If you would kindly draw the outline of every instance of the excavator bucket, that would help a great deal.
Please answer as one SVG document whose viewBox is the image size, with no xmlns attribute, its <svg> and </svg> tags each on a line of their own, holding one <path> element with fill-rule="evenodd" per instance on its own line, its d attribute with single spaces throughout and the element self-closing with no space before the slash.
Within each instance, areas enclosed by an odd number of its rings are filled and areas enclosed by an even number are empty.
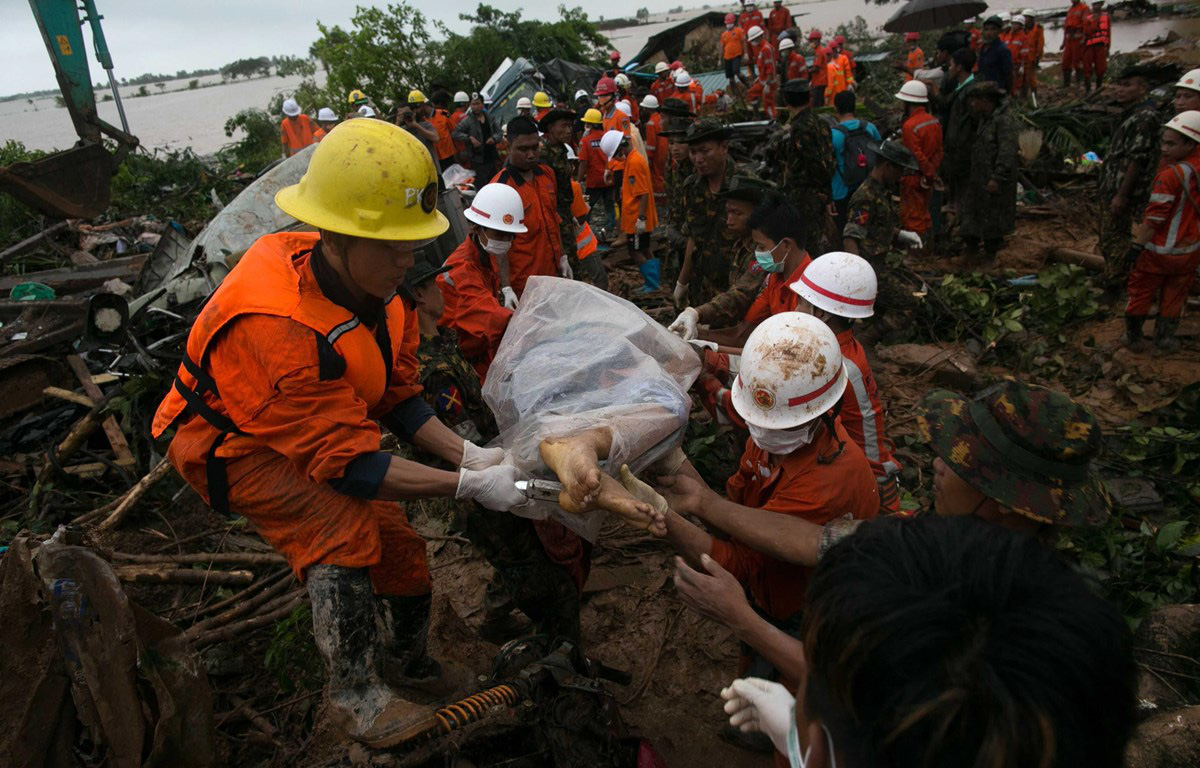
<svg viewBox="0 0 1200 768">
<path fill-rule="evenodd" d="M 33 162 L 18 162 L 6 167 L 0 167 L 0 190 L 10 194 L 31 207 L 53 217 L 90 219 L 99 216 L 107 209 L 110 199 L 110 182 L 117 165 L 114 157 L 99 143 L 91 143 L 53 154 Z"/>
</svg>

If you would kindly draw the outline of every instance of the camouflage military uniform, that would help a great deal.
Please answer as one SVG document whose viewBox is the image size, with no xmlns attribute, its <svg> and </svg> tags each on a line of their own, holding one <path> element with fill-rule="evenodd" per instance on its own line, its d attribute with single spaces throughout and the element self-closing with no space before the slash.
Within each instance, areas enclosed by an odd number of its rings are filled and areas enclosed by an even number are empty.
<svg viewBox="0 0 1200 768">
<path fill-rule="evenodd" d="M 708 181 L 694 172 L 684 183 L 680 203 L 682 220 L 681 233 L 693 243 L 693 259 L 688 294 L 688 305 L 700 306 L 728 288 L 730 284 L 729 276 L 732 264 L 732 258 L 738 238 L 727 230 L 724 200 L 708 190 Z M 751 175 L 728 157 L 720 191 L 728 191 L 730 179 L 736 175 Z"/>
<path fill-rule="evenodd" d="M 457 502 L 455 517 L 464 534 L 494 568 L 494 577 L 486 589 L 485 602 L 489 618 L 507 616 L 514 606 L 530 618 L 540 632 L 579 641 L 579 594 L 574 581 L 567 571 L 549 559 L 532 521 L 509 514 L 498 514 L 474 503 Z M 441 327 L 437 336 L 422 336 L 417 352 L 423 396 L 441 421 L 465 439 L 482 445 L 496 436 L 497 428 L 493 417 L 482 398 L 480 381 L 472 366 L 462 356 L 455 331 Z"/>
<path fill-rule="evenodd" d="M 913 305 L 912 291 L 887 263 L 887 254 L 893 250 L 892 244 L 899 229 L 899 207 L 893 192 L 873 177 L 868 177 L 852 195 L 847 207 L 847 220 L 842 237 L 858 241 L 858 253 L 871 264 L 877 274 L 878 288 L 875 309 L 876 316 L 883 316 L 888 308 L 904 310 Z"/>
<path fill-rule="evenodd" d="M 566 151 L 566 145 L 551 141 L 548 136 L 542 139 L 541 160 L 554 171 L 556 186 L 556 207 L 560 220 L 560 229 L 562 245 L 575 278 L 593 284 L 607 283 L 604 274 L 596 274 L 596 268 L 603 269 L 600 259 L 590 259 L 582 262 L 578 259 L 576 249 L 576 220 L 571 211 L 574 195 L 571 179 L 571 171 Z"/>
<path fill-rule="evenodd" d="M 677 164 L 668 157 L 664 175 L 664 188 L 667 205 L 666 215 L 668 251 L 664 275 L 671 283 L 676 279 L 680 270 L 686 246 L 686 238 L 682 235 L 683 209 L 681 202 L 683 183 L 695 172 L 691 162 L 686 158 Z M 668 288 L 672 287 L 670 282 L 663 282 Z"/>
<path fill-rule="evenodd" d="M 1123 256 L 1130 244 L 1132 224 L 1141 218 L 1159 162 L 1159 147 L 1162 119 L 1153 101 L 1148 100 L 1125 110 L 1119 125 L 1111 138 L 1099 180 L 1099 191 L 1101 211 L 1099 226 L 1100 251 L 1112 269 L 1120 269 Z M 1113 216 L 1110 211 L 1111 201 L 1118 192 L 1127 166 L 1131 162 L 1139 163 L 1141 170 L 1130 194 L 1128 203 L 1121 215 Z"/>
<path fill-rule="evenodd" d="M 825 251 L 828 216 L 827 206 L 830 197 L 833 175 L 836 168 L 830 128 L 809 108 L 796 114 L 787 124 L 777 127 L 768 141 L 765 155 L 767 174 L 798 208 L 804 217 L 806 234 L 806 249 L 815 254 Z"/>
<path fill-rule="evenodd" d="M 760 292 L 765 281 L 767 273 L 760 267 L 754 257 L 755 246 L 748 237 L 737 241 L 731 261 L 730 279 L 731 287 L 697 309 L 699 316 L 699 322 L 714 328 L 730 327 L 742 321 L 751 305 Z"/>
<path fill-rule="evenodd" d="M 1099 454 L 1103 442 L 1100 426 L 1088 410 L 1057 391 L 1008 380 L 980 393 L 972 403 L 952 392 L 937 389 L 927 395 L 918 423 L 923 438 L 950 469 L 971 487 L 1018 514 L 1043 523 L 1070 525 L 1097 524 L 1108 518 L 1111 502 L 1090 461 Z M 999 432 L 1012 446 L 1001 451 L 984 435 Z"/>
<path fill-rule="evenodd" d="M 1017 172 L 1017 123 L 1006 103 L 996 107 L 990 116 L 980 116 L 976 133 L 970 144 L 970 168 L 962 200 L 960 234 L 967 241 L 1000 241 L 1015 229 Z M 989 192 L 986 185 L 993 180 L 1000 186 L 997 192 Z"/>
</svg>

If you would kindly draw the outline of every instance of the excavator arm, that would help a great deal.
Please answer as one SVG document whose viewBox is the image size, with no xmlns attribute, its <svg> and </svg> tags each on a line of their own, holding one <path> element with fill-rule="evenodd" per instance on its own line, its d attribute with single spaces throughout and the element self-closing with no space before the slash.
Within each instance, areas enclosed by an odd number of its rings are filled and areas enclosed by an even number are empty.
<svg viewBox="0 0 1200 768">
<path fill-rule="evenodd" d="M 138 139 L 130 134 L 113 72 L 113 64 L 103 33 L 94 0 L 50 0 L 29 0 L 52 62 L 63 98 L 80 140 L 74 147 L 33 162 L 23 162 L 0 168 L 0 189 L 47 215 L 65 218 L 95 218 L 109 206 L 111 176 L 127 153 L 138 145 Z M 112 126 L 99 117 L 87 59 L 82 26 L 85 21 L 91 26 L 95 56 L 107 73 L 122 127 Z M 115 154 L 109 152 L 102 141 L 106 136 L 118 142 Z"/>
</svg>

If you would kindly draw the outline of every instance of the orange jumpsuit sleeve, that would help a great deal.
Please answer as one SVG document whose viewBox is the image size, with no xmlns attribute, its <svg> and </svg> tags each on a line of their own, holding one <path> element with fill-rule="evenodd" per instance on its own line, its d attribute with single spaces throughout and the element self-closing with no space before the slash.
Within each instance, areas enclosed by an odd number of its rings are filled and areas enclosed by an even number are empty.
<svg viewBox="0 0 1200 768">
<path fill-rule="evenodd" d="M 343 476 L 347 464 L 359 456 L 380 450 L 380 429 L 368 415 L 368 406 L 344 378 L 321 381 L 313 330 L 290 319 L 263 315 L 248 315 L 235 319 L 210 347 L 209 366 L 216 377 L 223 371 L 235 372 L 243 381 L 240 391 L 258 393 L 253 398 L 237 400 L 221 399 L 231 419 L 247 435 L 287 458 L 307 479 L 320 484 Z"/>
<path fill-rule="evenodd" d="M 455 294 L 455 309 L 452 317 L 448 310 L 441 323 L 456 328 L 462 353 L 471 360 L 486 360 L 489 364 L 497 349 L 513 313 L 502 306 L 478 270 L 466 264 L 457 267 L 438 280 L 444 295 L 451 291 Z"/>
<path fill-rule="evenodd" d="M 771 292 L 767 283 L 764 283 L 763 289 L 758 294 L 744 316 L 744 322 L 750 326 L 755 327 L 772 315 L 769 296 Z M 768 283 L 775 278 L 769 274 L 767 278 Z"/>
<path fill-rule="evenodd" d="M 927 113 L 920 113 L 911 117 L 902 126 L 902 141 L 905 146 L 912 151 L 916 159 L 922 175 L 927 179 L 932 179 L 937 175 L 938 166 L 934 164 L 933 159 L 927 152 L 923 142 L 915 130 L 915 126 L 931 118 Z M 932 129 L 927 127 L 927 131 Z"/>
</svg>

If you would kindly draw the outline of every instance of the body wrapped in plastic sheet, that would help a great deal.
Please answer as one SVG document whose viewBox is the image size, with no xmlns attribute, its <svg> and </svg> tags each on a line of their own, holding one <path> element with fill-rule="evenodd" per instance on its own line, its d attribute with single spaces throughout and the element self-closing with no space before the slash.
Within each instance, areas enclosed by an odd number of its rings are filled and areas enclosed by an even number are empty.
<svg viewBox="0 0 1200 768">
<path fill-rule="evenodd" d="M 611 432 L 611 445 L 599 468 L 614 477 L 626 463 L 635 474 L 680 446 L 692 403 L 688 391 L 701 369 L 695 351 L 631 303 L 584 283 L 552 277 L 531 277 L 492 363 L 483 394 L 501 429 L 499 440 L 518 467 L 536 478 L 555 479 L 540 456 L 539 447 L 546 438 L 565 438 L 600 426 Z M 538 519 L 553 516 L 584 537 L 594 541 L 604 517 L 603 509 L 575 515 L 544 501 L 513 510 L 517 514 Z"/>
</svg>

